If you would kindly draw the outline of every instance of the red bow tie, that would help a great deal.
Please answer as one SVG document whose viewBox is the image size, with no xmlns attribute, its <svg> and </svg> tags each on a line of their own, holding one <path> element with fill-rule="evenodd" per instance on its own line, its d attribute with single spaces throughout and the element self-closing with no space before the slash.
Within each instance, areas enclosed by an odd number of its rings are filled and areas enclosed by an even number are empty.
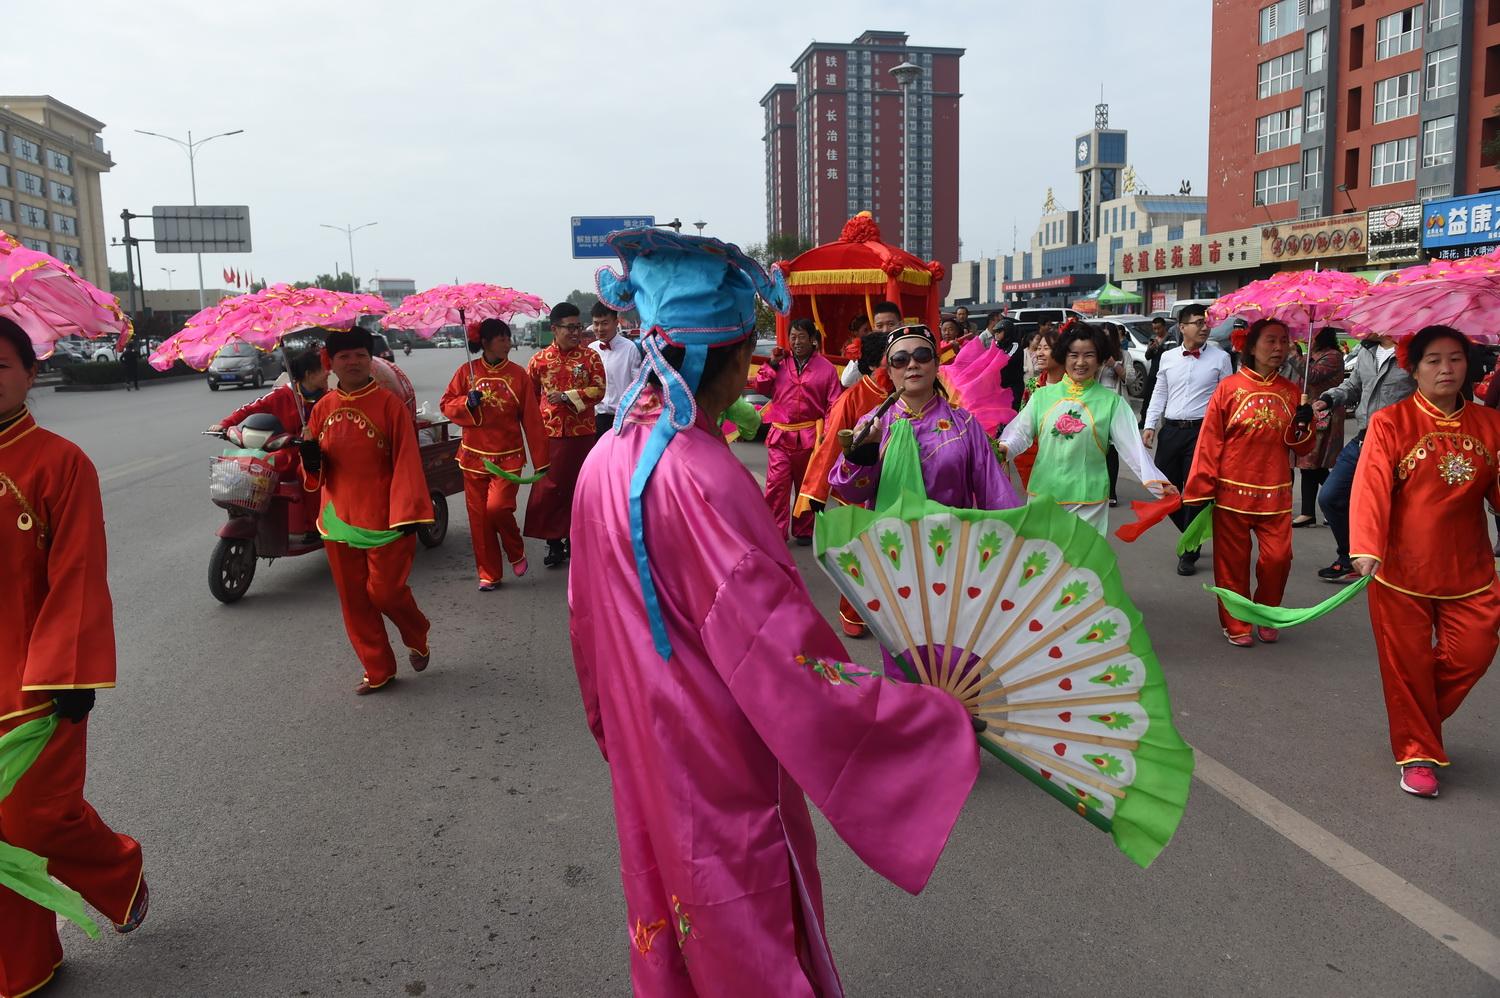
<svg viewBox="0 0 1500 998">
<path fill-rule="evenodd" d="M 1197 350 L 1184 350 L 1182 354 L 1186 357 L 1198 358 L 1201 354 L 1201 349 Z"/>
<path fill-rule="evenodd" d="M 599 341 L 599 349 L 606 351 L 611 349 L 611 342 L 607 341 Z"/>
</svg>

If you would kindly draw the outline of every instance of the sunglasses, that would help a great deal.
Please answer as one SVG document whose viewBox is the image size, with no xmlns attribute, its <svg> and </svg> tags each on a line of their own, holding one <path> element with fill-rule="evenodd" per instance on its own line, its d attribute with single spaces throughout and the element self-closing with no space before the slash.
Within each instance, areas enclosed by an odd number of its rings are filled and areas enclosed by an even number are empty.
<svg viewBox="0 0 1500 998">
<path fill-rule="evenodd" d="M 903 370 L 912 362 L 925 365 L 932 362 L 935 358 L 935 353 L 931 348 L 923 346 L 910 351 L 899 351 L 889 356 L 887 360 L 888 366 L 894 370 Z"/>
</svg>

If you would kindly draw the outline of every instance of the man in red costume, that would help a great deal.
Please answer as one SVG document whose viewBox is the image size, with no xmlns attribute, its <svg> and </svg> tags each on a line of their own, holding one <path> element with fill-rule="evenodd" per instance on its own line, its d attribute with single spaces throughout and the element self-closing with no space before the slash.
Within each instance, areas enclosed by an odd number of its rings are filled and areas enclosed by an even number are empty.
<svg viewBox="0 0 1500 998">
<path fill-rule="evenodd" d="M 349 637 L 365 671 L 356 692 L 361 696 L 381 689 L 396 676 L 396 662 L 382 619 L 388 616 L 399 630 L 413 671 L 422 672 L 430 661 L 429 623 L 417 605 L 407 582 L 415 551 L 417 525 L 434 521 L 413 420 L 402 401 L 378 384 L 371 375 L 372 334 L 358 327 L 328 334 L 325 351 L 340 387 L 324 396 L 312 410 L 301 446 L 305 490 L 322 489 L 325 514 L 330 509 L 339 521 L 364 531 L 397 531 L 401 536 L 377 546 L 364 547 L 328 538 L 326 548 Z"/>
<path fill-rule="evenodd" d="M 555 341 L 532 356 L 527 372 L 540 405 L 542 422 L 548 438 L 549 468 L 546 477 L 531 488 L 526 515 L 525 536 L 545 539 L 549 548 L 543 564 L 550 568 L 560 567 L 567 559 L 573 495 L 579 470 L 597 438 L 595 407 L 605 397 L 606 375 L 599 353 L 582 345 L 583 326 L 579 309 L 566 301 L 554 307 L 549 318 Z"/>
<path fill-rule="evenodd" d="M 508 359 L 513 344 L 510 326 L 496 317 L 479 323 L 477 340 L 469 341 L 470 350 L 482 350 L 482 355 L 457 369 L 441 401 L 442 412 L 463 429 L 457 461 L 464 474 L 466 504 L 481 591 L 491 591 L 501 584 L 504 560 L 508 560 L 517 578 L 528 571 L 524 542 L 514 515 L 519 482 L 488 472 L 485 460 L 517 476 L 524 468 L 527 447 L 536 473 L 545 472 L 548 464 L 547 440 L 531 381 L 523 368 Z"/>
<path fill-rule="evenodd" d="M 1251 534 L 1258 543 L 1254 602 L 1279 607 L 1292 564 L 1291 512 L 1293 507 L 1291 454 L 1307 454 L 1315 444 L 1310 406 L 1302 405 L 1300 388 L 1277 373 L 1289 350 L 1288 330 L 1280 321 L 1263 319 L 1236 335 L 1235 347 L 1244 360 L 1239 370 L 1218 383 L 1208 404 L 1183 495 L 1184 505 L 1212 501 L 1215 585 L 1249 598 Z M 1251 625 L 1233 618 L 1220 602 L 1219 618 L 1228 643 L 1240 647 L 1253 647 Z M 1274 643 L 1280 635 L 1274 628 L 1256 627 L 1255 636 L 1265 643 Z"/>
<path fill-rule="evenodd" d="M 790 358 L 778 348 L 771 361 L 760 368 L 754 380 L 754 391 L 772 398 L 761 413 L 771 427 L 766 439 L 767 463 L 765 497 L 777 525 L 784 537 L 789 529 L 799 546 L 811 544 L 813 524 L 811 512 L 792 517 L 792 502 L 799 492 L 810 459 L 822 435 L 822 426 L 833 404 L 842 391 L 838 370 L 819 352 L 820 336 L 811 319 L 794 320 L 789 334 Z"/>
<path fill-rule="evenodd" d="M 0 317 L 0 562 L 6 569 L 7 612 L 0 614 L 0 736 L 55 711 L 61 721 L 40 755 L 0 804 L 0 840 L 46 858 L 48 874 L 75 890 L 125 933 L 137 927 L 147 914 L 148 898 L 139 843 L 110 829 L 83 797 L 89 712 L 98 689 L 115 687 L 115 639 L 105 560 L 107 548 L 98 478 L 94 466 L 76 445 L 38 426 L 24 404 L 36 376 L 36 356 L 28 336 L 12 321 Z M 0 996 L 15 998 L 47 984 L 64 957 L 53 912 L 0 886 Z"/>
</svg>

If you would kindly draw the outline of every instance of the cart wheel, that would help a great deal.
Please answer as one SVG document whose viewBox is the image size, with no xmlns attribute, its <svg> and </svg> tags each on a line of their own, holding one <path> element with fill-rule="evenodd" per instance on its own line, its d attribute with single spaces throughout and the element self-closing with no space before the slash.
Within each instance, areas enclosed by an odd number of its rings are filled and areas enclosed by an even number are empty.
<svg viewBox="0 0 1500 998">
<path fill-rule="evenodd" d="M 448 527 L 448 509 L 446 497 L 441 493 L 434 491 L 431 495 L 434 522 L 418 526 L 417 535 L 422 544 L 430 549 L 441 545 L 445 539 Z"/>
<path fill-rule="evenodd" d="M 256 566 L 256 551 L 254 540 L 220 538 L 211 558 L 209 569 L 209 588 L 213 596 L 222 603 L 229 604 L 237 601 L 246 593 L 254 577 Z"/>
</svg>

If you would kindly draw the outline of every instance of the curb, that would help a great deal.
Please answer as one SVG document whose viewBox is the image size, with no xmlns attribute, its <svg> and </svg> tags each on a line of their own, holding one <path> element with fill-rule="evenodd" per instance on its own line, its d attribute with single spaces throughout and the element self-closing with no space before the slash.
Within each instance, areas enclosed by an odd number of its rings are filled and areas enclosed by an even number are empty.
<svg viewBox="0 0 1500 998">
<path fill-rule="evenodd" d="M 116 382 L 96 385 L 64 384 L 53 384 L 52 391 L 61 393 L 90 392 L 120 390 L 125 388 L 125 382 Z M 152 383 L 172 382 L 203 378 L 203 372 L 193 372 L 188 374 L 172 375 L 146 379 L 141 382 L 141 389 Z M 39 382 L 38 388 L 43 387 Z"/>
</svg>

